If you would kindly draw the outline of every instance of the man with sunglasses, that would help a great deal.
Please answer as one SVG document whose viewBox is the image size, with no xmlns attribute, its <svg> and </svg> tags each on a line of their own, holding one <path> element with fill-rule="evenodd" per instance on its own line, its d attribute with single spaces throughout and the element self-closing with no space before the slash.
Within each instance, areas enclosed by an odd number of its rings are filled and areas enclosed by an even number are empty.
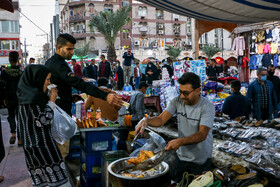
<svg viewBox="0 0 280 187">
<path fill-rule="evenodd" d="M 200 96 L 200 79 L 198 75 L 190 72 L 183 74 L 178 80 L 180 85 L 179 90 L 179 95 L 172 100 L 164 111 L 158 116 L 150 118 L 142 119 L 135 128 L 136 135 L 140 130 L 141 134 L 147 126 L 158 127 L 162 126 L 175 114 L 177 115 L 178 127 L 178 138 L 170 141 L 165 148 L 167 150 L 174 150 L 177 152 L 177 156 L 175 173 L 170 173 L 172 179 L 178 182 L 182 179 L 182 174 L 186 171 L 191 174 L 200 175 L 204 171 L 209 171 L 211 168 L 211 160 L 213 144 L 212 128 L 215 114 L 215 106 L 207 99 Z"/>
</svg>

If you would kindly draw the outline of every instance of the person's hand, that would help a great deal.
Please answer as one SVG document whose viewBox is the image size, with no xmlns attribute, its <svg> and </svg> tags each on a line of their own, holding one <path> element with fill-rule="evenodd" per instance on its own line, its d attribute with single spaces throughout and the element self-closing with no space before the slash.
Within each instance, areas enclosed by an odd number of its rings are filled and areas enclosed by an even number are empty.
<svg viewBox="0 0 280 187">
<path fill-rule="evenodd" d="M 56 100 L 58 95 L 58 91 L 57 88 L 52 88 L 50 91 L 50 102 L 51 100 L 54 104 Z"/>
<path fill-rule="evenodd" d="M 106 100 L 108 103 L 117 107 L 122 107 L 123 102 L 121 98 L 121 97 L 116 94 L 108 94 Z"/>
<path fill-rule="evenodd" d="M 139 133 L 143 134 L 144 131 L 148 124 L 147 122 L 148 118 L 144 118 L 146 117 L 142 118 L 142 120 L 138 122 L 139 123 L 135 126 L 135 130 L 134 134 L 137 135 Z"/>
<path fill-rule="evenodd" d="M 170 150 L 175 150 L 176 151 L 181 145 L 181 140 L 179 139 L 176 139 L 169 141 L 166 147 L 165 146 L 165 150 L 169 151 Z"/>
</svg>

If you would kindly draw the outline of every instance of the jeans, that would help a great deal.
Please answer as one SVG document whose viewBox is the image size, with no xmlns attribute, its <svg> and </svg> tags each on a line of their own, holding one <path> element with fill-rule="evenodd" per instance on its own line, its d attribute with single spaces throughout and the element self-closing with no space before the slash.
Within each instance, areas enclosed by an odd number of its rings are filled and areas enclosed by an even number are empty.
<svg viewBox="0 0 280 187">
<path fill-rule="evenodd" d="M 10 125 L 10 129 L 11 131 L 9 132 L 13 133 L 16 133 L 17 126 L 16 123 L 16 119 L 18 112 L 18 103 L 16 102 L 12 102 L 8 100 L 7 103 L 8 114 L 8 118 L 7 118 Z M 18 132 L 17 137 L 18 135 L 18 139 L 20 139 L 19 134 Z"/>
<path fill-rule="evenodd" d="M 140 77 L 138 77 L 134 79 L 135 81 L 135 89 L 139 89 L 138 88 L 140 81 Z"/>
<path fill-rule="evenodd" d="M 130 79 L 131 75 L 131 66 L 125 66 L 125 64 L 123 68 L 124 74 L 124 80 L 125 84 L 129 84 Z"/>
<path fill-rule="evenodd" d="M 175 163 L 176 171 L 172 173 L 169 173 L 170 176 L 172 180 L 177 181 L 175 182 L 180 182 L 182 178 L 183 173 L 187 171 L 189 174 L 200 175 L 205 171 L 207 171 L 211 170 L 211 166 L 212 160 L 211 158 L 208 158 L 204 164 L 200 165 L 193 163 L 185 161 L 180 160 L 177 155 L 177 157 Z"/>
</svg>

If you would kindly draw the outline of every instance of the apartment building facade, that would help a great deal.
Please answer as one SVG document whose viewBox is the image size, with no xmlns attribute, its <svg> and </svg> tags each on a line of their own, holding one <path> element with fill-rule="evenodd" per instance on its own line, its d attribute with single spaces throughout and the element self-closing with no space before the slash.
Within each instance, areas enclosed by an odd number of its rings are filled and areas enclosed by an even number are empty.
<svg viewBox="0 0 280 187">
<path fill-rule="evenodd" d="M 18 51 L 20 55 L 21 54 L 20 49 L 20 28 L 19 21 L 20 15 L 18 10 L 17 10 L 19 6 L 18 1 L 13 1 L 14 13 L 1 9 L 0 10 L 0 64 L 9 64 L 8 56 L 10 51 Z"/>
</svg>

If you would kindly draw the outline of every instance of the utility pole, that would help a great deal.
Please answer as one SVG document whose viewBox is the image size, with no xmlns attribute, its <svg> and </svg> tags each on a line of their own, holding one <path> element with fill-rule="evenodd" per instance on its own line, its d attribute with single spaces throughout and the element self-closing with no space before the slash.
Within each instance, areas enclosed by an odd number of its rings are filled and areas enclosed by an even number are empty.
<svg viewBox="0 0 280 187">
<path fill-rule="evenodd" d="M 24 51 L 25 55 L 25 68 L 27 65 L 27 58 L 26 45 L 26 38 L 24 38 L 24 49 L 25 53 Z"/>
<path fill-rule="evenodd" d="M 47 42 L 46 43 L 48 46 L 49 42 L 48 37 L 48 33 L 44 33 L 46 34 L 37 35 L 35 36 L 45 36 L 46 35 L 47 37 Z M 46 60 L 47 59 L 49 58 L 49 52 L 48 50 L 46 54 L 47 54 Z M 49 50 L 49 48 L 47 49 Z"/>
<path fill-rule="evenodd" d="M 50 39 L 52 52 L 51 55 L 55 54 L 54 53 L 53 39 L 53 25 L 54 24 L 50 23 L 50 29 L 51 35 L 50 36 L 51 38 Z"/>
</svg>

